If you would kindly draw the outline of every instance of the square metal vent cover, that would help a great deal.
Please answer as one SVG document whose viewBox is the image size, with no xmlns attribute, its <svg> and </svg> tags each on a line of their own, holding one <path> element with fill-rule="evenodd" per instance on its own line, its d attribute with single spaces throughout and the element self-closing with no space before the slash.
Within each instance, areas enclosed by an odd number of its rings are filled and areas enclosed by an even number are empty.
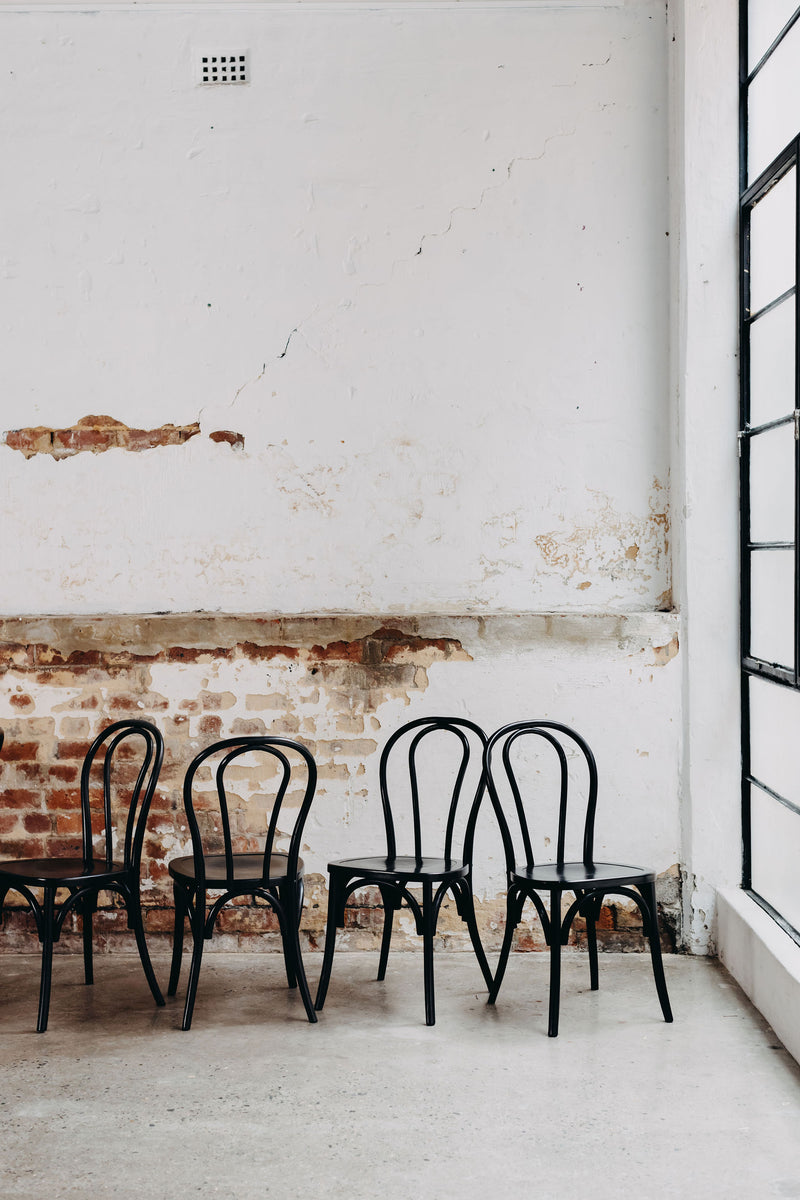
<svg viewBox="0 0 800 1200">
<path fill-rule="evenodd" d="M 201 85 L 230 84 L 247 84 L 250 78 L 249 61 L 249 51 L 242 49 L 236 50 L 217 50 L 201 51 L 197 57 L 197 82 Z"/>
</svg>

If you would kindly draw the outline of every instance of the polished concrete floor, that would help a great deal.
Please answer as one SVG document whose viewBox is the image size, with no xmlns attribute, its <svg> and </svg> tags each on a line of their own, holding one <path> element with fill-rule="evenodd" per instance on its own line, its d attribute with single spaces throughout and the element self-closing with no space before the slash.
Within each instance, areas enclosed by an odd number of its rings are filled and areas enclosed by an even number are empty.
<svg viewBox="0 0 800 1200">
<path fill-rule="evenodd" d="M 375 982 L 376 954 L 338 954 L 326 1006 L 317 1026 L 307 1024 L 298 995 L 288 993 L 278 956 L 212 954 L 205 959 L 192 1031 L 179 1032 L 180 997 L 155 1010 L 136 959 L 118 955 L 97 958 L 94 987 L 84 987 L 77 958 L 56 958 L 49 1032 L 34 1033 L 38 964 L 32 957 L 4 956 L 0 976 L 0 1197 L 4 1200 L 165 1198 L 408 1200 L 520 1196 L 533 1200 L 690 1197 L 720 1200 L 800 1197 L 800 1071 L 726 973 L 715 961 L 670 956 L 665 966 L 676 1022 L 663 1024 L 646 955 L 602 955 L 600 992 L 590 993 L 585 957 L 566 955 L 560 1037 L 546 1037 L 547 962 L 543 954 L 514 956 L 496 1007 L 489 1008 L 477 966 L 470 954 L 437 954 L 437 1025 L 423 1025 L 422 960 L 418 954 L 394 954 L 385 983 Z M 308 956 L 308 975 L 314 989 L 321 959 Z"/>
</svg>

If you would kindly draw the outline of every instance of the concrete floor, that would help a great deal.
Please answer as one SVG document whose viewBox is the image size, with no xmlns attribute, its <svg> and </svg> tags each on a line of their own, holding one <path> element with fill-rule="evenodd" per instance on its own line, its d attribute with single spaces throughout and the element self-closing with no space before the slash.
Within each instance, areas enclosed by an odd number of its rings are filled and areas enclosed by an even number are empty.
<svg viewBox="0 0 800 1200">
<path fill-rule="evenodd" d="M 377 954 L 337 954 L 326 1007 L 317 1026 L 307 1024 L 298 996 L 288 993 L 278 956 L 210 954 L 205 959 L 192 1032 L 178 1031 L 182 996 L 155 1010 L 136 958 L 118 955 L 96 959 L 94 988 L 84 987 L 78 958 L 56 958 L 49 1032 L 35 1034 L 38 959 L 5 955 L 0 983 L 0 1195 L 3 1200 L 162 1198 L 418 1200 L 520 1195 L 537 1200 L 688 1197 L 728 1200 L 800 1196 L 800 1071 L 729 977 L 715 961 L 669 956 L 665 964 L 676 1023 L 662 1023 L 647 955 L 601 955 L 601 991 L 590 994 L 585 956 L 565 955 L 560 1037 L 546 1038 L 547 961 L 540 953 L 513 956 L 496 1008 L 488 1008 L 478 968 L 470 954 L 437 954 L 437 1025 L 423 1025 L 422 960 L 418 954 L 394 954 L 385 983 L 374 982 Z M 319 972 L 320 956 L 307 956 L 312 991 Z"/>
</svg>

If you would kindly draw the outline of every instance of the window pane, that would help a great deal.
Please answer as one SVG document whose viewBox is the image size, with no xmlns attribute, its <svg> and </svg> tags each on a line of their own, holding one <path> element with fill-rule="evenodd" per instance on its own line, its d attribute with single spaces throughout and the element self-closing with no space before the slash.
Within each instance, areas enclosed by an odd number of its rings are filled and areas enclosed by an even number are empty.
<svg viewBox="0 0 800 1200">
<path fill-rule="evenodd" d="M 794 422 L 753 435 L 750 441 L 750 540 L 756 542 L 794 541 L 795 484 L 795 449 Z"/>
<path fill-rule="evenodd" d="M 749 86 L 749 132 L 748 141 L 749 181 L 753 181 L 796 136 L 800 127 L 800 74 L 796 68 L 800 57 L 800 22 L 797 23 Z"/>
<path fill-rule="evenodd" d="M 794 668 L 794 552 L 790 550 L 751 551 L 751 597 L 750 652 L 753 656 L 790 669 Z"/>
<path fill-rule="evenodd" d="M 790 298 L 778 307 L 770 311 L 753 323 L 750 329 L 750 425 L 759 425 L 791 413 L 795 405 L 794 363 L 795 359 L 795 299 Z"/>
<path fill-rule="evenodd" d="M 800 693 L 764 679 L 751 678 L 749 682 L 751 747 L 751 774 L 779 794 L 800 806 L 800 738 L 796 735 L 800 725 Z"/>
<path fill-rule="evenodd" d="M 750 0 L 749 9 L 748 47 L 749 53 L 748 70 L 752 70 L 775 39 L 797 8 L 796 0 Z"/>
<path fill-rule="evenodd" d="M 800 855 L 800 815 L 793 812 L 756 787 L 751 787 L 751 847 L 752 887 L 766 900 L 796 929 L 800 929 L 800 889 L 797 884 Z"/>
<path fill-rule="evenodd" d="M 790 288 L 795 283 L 796 168 L 792 168 L 753 208 L 751 219 L 750 256 L 751 313 L 756 312 Z"/>
</svg>

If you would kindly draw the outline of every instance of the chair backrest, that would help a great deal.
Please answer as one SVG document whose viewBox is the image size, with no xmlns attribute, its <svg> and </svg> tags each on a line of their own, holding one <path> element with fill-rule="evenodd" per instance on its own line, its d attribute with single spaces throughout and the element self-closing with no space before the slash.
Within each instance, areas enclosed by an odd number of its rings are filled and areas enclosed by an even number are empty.
<svg viewBox="0 0 800 1200">
<path fill-rule="evenodd" d="M 444 841 L 444 858 L 452 859 L 458 819 L 462 812 L 461 802 L 466 790 L 470 804 L 463 841 L 462 858 L 467 862 L 471 861 L 475 824 L 485 785 L 482 764 L 483 751 L 486 745 L 486 735 L 478 725 L 464 718 L 424 717 L 407 723 L 393 733 L 383 748 L 380 761 L 380 788 L 389 857 L 397 853 L 395 825 L 390 798 L 390 767 L 405 751 L 407 758 L 405 777 L 407 781 L 415 858 L 421 859 L 423 855 L 423 837 L 418 766 L 422 742 L 429 751 L 434 743 L 437 750 L 437 777 L 435 783 L 438 804 L 443 806 L 444 799 L 449 794 Z"/>
<path fill-rule="evenodd" d="M 277 765 L 277 780 L 272 781 L 269 789 L 273 796 L 263 852 L 262 881 L 266 883 L 270 874 L 270 858 L 277 849 L 276 840 L 284 831 L 279 828 L 279 821 L 290 786 L 300 772 L 303 782 L 303 799 L 294 817 L 288 850 L 287 874 L 291 877 L 296 873 L 304 825 L 314 796 L 317 774 L 313 757 L 306 747 L 299 743 L 279 736 L 240 736 L 222 740 L 211 745 L 199 753 L 190 764 L 184 780 L 184 804 L 192 840 L 195 876 L 202 887 L 205 880 L 204 854 L 212 852 L 207 831 L 202 833 L 196 811 L 195 778 L 200 767 L 215 756 L 218 760 L 214 774 L 215 790 L 215 812 L 219 814 L 222 850 L 225 860 L 227 877 L 232 886 L 234 879 L 234 853 L 234 839 L 225 781 L 226 774 L 235 760 L 253 752 L 264 752 L 270 762 Z"/>
<path fill-rule="evenodd" d="M 593 863 L 594 826 L 597 797 L 597 769 L 593 753 L 584 739 L 568 726 L 547 720 L 533 720 L 512 723 L 500 728 L 489 738 L 484 757 L 487 786 L 500 826 L 508 868 L 512 869 L 518 862 L 534 865 L 534 854 L 521 783 L 521 751 L 527 742 L 527 748 L 545 749 L 555 760 L 559 790 L 556 862 L 559 867 L 564 865 L 569 796 L 578 789 L 580 775 L 585 786 L 582 838 L 582 860 L 587 866 Z M 515 853 L 521 843 L 522 854 Z"/>
<path fill-rule="evenodd" d="M 112 803 L 114 793 L 130 787 L 122 846 L 122 859 L 126 868 L 139 870 L 147 817 L 163 760 L 164 744 L 160 731 L 150 723 L 132 718 L 111 724 L 94 739 L 84 759 L 80 779 L 83 843 L 84 858 L 89 861 L 102 856 L 108 869 L 115 858 L 114 834 L 115 825 Z M 96 854 L 91 801 L 94 787 L 102 793 L 102 830 L 100 838 L 102 853 Z"/>
</svg>

